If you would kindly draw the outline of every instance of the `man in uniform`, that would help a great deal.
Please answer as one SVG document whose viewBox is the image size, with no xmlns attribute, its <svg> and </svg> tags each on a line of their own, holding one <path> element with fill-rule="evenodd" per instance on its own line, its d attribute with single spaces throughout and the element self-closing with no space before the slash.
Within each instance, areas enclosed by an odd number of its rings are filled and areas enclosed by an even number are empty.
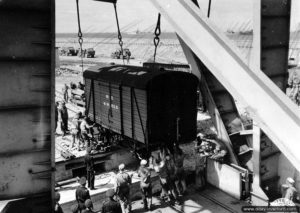
<svg viewBox="0 0 300 213">
<path fill-rule="evenodd" d="M 87 150 L 84 160 L 85 165 L 86 167 L 87 173 L 88 187 L 92 190 L 96 189 L 94 187 L 95 174 L 94 165 L 94 159 L 91 155 L 90 153 L 91 151 L 91 147 L 88 147 Z"/>
<path fill-rule="evenodd" d="M 65 105 L 65 102 L 60 102 L 60 104 L 58 108 L 58 118 L 60 122 L 61 126 L 61 129 L 63 133 L 63 136 L 65 136 L 68 130 L 68 111 Z"/>
<path fill-rule="evenodd" d="M 138 171 L 138 175 L 140 178 L 140 185 L 142 193 L 142 197 L 145 211 L 146 210 L 151 210 L 152 200 L 152 189 L 151 178 L 151 174 L 150 170 L 146 167 L 147 163 L 147 161 L 143 159 L 140 163 L 140 167 Z"/>
<path fill-rule="evenodd" d="M 62 89 L 63 97 L 65 102 L 68 102 L 68 97 L 69 99 L 68 94 L 69 87 L 66 85 L 68 84 L 64 84 L 63 88 Z"/>
<path fill-rule="evenodd" d="M 121 203 L 121 205 L 123 213 L 127 212 L 125 210 L 127 207 L 128 205 L 128 212 L 131 212 L 131 204 L 130 193 L 131 177 L 129 174 L 124 171 L 125 170 L 125 166 L 124 164 L 120 164 L 119 167 L 119 172 L 116 177 L 115 187 L 116 189 L 116 193 L 118 196 Z"/>
<path fill-rule="evenodd" d="M 109 189 L 106 193 L 106 198 L 107 196 L 106 202 L 105 200 L 102 206 L 102 213 L 122 213 L 122 209 L 119 203 L 113 199 L 115 192 L 113 189 Z"/>
<path fill-rule="evenodd" d="M 78 202 L 78 210 L 80 211 L 85 209 L 86 208 L 85 203 L 85 202 L 87 199 L 91 199 L 89 192 L 89 190 L 85 187 L 86 183 L 86 179 L 85 177 L 81 177 L 80 182 L 79 180 L 80 185 L 76 190 L 75 194 L 77 202 Z"/>
</svg>

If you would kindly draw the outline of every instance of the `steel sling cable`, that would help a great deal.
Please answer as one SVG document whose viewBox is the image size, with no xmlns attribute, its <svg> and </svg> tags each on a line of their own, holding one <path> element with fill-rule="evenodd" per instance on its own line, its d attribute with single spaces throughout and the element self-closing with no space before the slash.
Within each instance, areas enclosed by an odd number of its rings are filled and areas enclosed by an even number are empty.
<svg viewBox="0 0 300 213">
<path fill-rule="evenodd" d="M 124 57 L 123 52 L 123 45 L 122 36 L 120 30 L 118 16 L 117 12 L 116 3 L 112 3 L 114 4 L 114 8 L 116 20 L 118 31 L 118 35 L 119 43 L 121 50 L 121 54 L 123 62 L 123 65 L 125 65 Z"/>
<path fill-rule="evenodd" d="M 210 17 L 211 5 L 211 1 L 213 0 L 209 0 L 208 9 L 207 17 L 209 18 Z"/>
<path fill-rule="evenodd" d="M 82 73 L 83 71 L 83 51 L 82 49 L 83 39 L 82 37 L 83 35 L 81 31 L 80 19 L 79 8 L 79 0 L 76 0 L 77 11 L 78 25 L 78 40 L 80 47 L 80 51 L 81 61 Z"/>
<path fill-rule="evenodd" d="M 154 34 L 155 34 L 154 40 L 153 40 L 155 48 L 154 50 L 154 54 L 153 59 L 155 64 L 157 50 L 158 44 L 159 46 L 160 39 L 159 37 L 161 33 L 160 25 L 160 21 L 161 15 L 162 14 L 158 13 L 158 18 L 157 23 Z"/>
</svg>

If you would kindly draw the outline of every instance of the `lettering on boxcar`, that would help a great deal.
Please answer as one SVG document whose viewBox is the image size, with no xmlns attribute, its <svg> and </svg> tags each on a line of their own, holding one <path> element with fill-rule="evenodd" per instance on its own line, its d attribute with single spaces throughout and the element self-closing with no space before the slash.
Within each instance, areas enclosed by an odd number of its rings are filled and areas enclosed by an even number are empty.
<svg viewBox="0 0 300 213">
<path fill-rule="evenodd" d="M 111 103 L 111 108 L 117 110 L 119 109 L 118 105 L 112 104 Z M 103 105 L 109 107 L 110 107 L 110 106 L 109 102 L 103 102 Z"/>
<path fill-rule="evenodd" d="M 105 95 L 105 98 L 108 99 L 109 99 L 109 95 Z M 111 100 L 114 100 L 114 98 L 115 97 L 111 96 Z"/>
</svg>

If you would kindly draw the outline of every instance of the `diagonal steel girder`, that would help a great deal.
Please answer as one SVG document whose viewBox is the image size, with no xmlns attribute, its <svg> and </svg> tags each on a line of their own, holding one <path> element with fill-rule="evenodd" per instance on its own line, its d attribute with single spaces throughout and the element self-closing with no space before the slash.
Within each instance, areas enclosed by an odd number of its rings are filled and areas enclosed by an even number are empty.
<svg viewBox="0 0 300 213">
<path fill-rule="evenodd" d="M 256 68 L 249 68 L 243 59 L 241 58 L 238 50 L 232 42 L 208 20 L 202 12 L 191 1 L 177 0 L 153 0 L 151 1 L 158 10 L 168 21 L 173 27 L 176 32 L 184 41 L 189 47 L 203 62 L 212 73 L 235 98 L 246 106 L 247 110 L 253 118 L 269 137 L 292 163 L 300 171 L 300 158 L 298 154 L 300 147 L 300 111 L 294 103 L 260 70 Z"/>
</svg>

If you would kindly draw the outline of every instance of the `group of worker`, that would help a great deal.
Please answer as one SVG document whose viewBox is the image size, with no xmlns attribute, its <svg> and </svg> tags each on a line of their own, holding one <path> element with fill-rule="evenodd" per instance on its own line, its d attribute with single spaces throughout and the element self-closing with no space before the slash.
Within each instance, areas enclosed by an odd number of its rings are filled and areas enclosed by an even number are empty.
<svg viewBox="0 0 300 213">
<path fill-rule="evenodd" d="M 227 150 L 225 146 L 221 141 L 217 139 L 216 135 L 212 135 L 204 136 L 202 133 L 198 134 L 195 146 L 195 177 L 196 175 L 195 183 L 197 189 L 201 190 L 205 187 L 206 183 L 205 175 L 207 158 L 209 158 L 221 163 L 228 163 L 227 156 L 228 158 L 227 151 Z"/>
<path fill-rule="evenodd" d="M 84 90 L 85 85 L 83 84 L 79 81 L 77 85 L 75 83 L 71 82 L 69 87 L 66 83 L 65 83 L 62 88 L 62 93 L 64 102 L 66 102 L 66 104 L 69 100 L 69 92 L 70 88 L 72 90 L 77 89 Z"/>
<path fill-rule="evenodd" d="M 86 116 L 84 116 L 82 112 L 77 112 L 69 123 L 69 115 L 68 110 L 64 101 L 56 102 L 55 115 L 55 131 L 57 128 L 57 123 L 60 126 L 63 138 L 66 134 L 71 134 L 72 140 L 70 147 L 71 149 L 76 146 L 78 151 L 85 149 L 92 146 L 96 149 L 103 152 L 108 151 L 110 146 L 111 139 L 111 135 L 110 130 L 105 129 L 98 125 L 97 124 L 98 133 L 99 133 L 97 138 L 94 137 L 94 128 L 96 125 L 92 123 L 90 119 Z"/>
</svg>

